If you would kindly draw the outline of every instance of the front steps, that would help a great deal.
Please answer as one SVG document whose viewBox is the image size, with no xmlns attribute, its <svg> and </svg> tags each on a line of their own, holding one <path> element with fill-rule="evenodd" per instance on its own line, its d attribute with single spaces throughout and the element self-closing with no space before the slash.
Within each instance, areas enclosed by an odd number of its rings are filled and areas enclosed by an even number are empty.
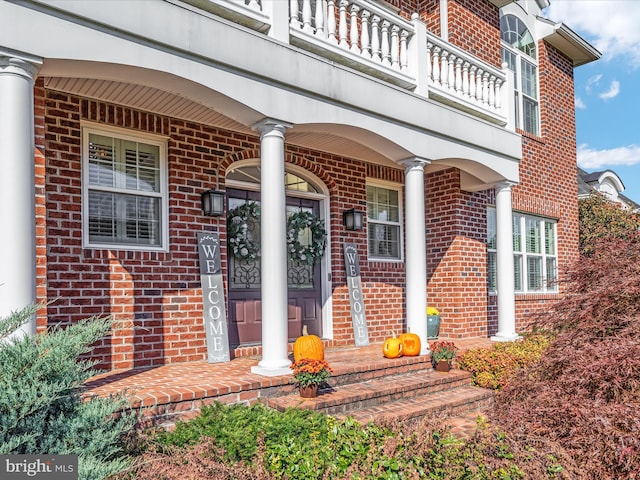
<svg viewBox="0 0 640 480">
<path fill-rule="evenodd" d="M 264 401 L 270 407 L 282 411 L 291 408 L 311 409 L 339 417 L 349 416 L 362 423 L 384 418 L 406 421 L 419 419 L 430 414 L 442 413 L 457 416 L 484 409 L 490 406 L 494 400 L 492 391 L 471 386 L 471 374 L 455 369 L 447 373 L 433 371 L 428 363 L 424 363 L 422 369 L 415 371 L 393 373 L 368 380 L 345 383 L 338 377 L 331 386 L 320 390 L 317 399 L 302 399 L 297 392 L 283 396 L 269 398 Z"/>
</svg>

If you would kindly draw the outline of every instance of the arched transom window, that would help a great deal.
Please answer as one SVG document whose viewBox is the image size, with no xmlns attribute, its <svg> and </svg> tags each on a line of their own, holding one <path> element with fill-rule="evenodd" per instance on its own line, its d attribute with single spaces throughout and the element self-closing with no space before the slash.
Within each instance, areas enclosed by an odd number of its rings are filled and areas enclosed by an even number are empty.
<svg viewBox="0 0 640 480">
<path fill-rule="evenodd" d="M 255 184 L 260 184 L 260 178 L 261 174 L 259 165 L 243 165 L 235 168 L 229 171 L 226 176 L 226 179 L 236 182 Z M 285 187 L 287 191 L 292 191 L 310 193 L 321 193 L 321 190 L 315 185 L 309 181 L 291 172 L 287 171 L 285 174 Z"/>
<path fill-rule="evenodd" d="M 515 87 L 516 127 L 536 135 L 539 135 L 539 111 L 536 42 L 524 22 L 514 15 L 503 15 L 501 19 L 502 59 L 515 74 Z"/>
</svg>

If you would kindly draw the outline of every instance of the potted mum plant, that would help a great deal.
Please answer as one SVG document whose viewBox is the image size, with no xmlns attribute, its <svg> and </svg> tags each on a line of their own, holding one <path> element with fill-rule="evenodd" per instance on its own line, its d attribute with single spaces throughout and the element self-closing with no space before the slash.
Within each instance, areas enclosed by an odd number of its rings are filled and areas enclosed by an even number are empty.
<svg viewBox="0 0 640 480">
<path fill-rule="evenodd" d="M 431 360 L 436 371 L 448 372 L 450 370 L 452 361 L 455 357 L 458 349 L 453 342 L 447 341 L 436 341 L 431 346 Z"/>
<path fill-rule="evenodd" d="M 293 363 L 290 367 L 293 371 L 294 377 L 299 389 L 301 398 L 313 398 L 317 396 L 318 387 L 328 380 L 332 372 L 332 370 L 329 365 L 325 360 L 318 360 L 306 358 L 302 358 Z"/>
</svg>

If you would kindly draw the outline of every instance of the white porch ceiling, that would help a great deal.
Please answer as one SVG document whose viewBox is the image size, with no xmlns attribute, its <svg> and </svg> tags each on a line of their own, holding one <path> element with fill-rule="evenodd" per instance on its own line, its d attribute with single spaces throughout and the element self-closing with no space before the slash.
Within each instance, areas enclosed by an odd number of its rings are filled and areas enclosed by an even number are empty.
<svg viewBox="0 0 640 480">
<path fill-rule="evenodd" d="M 46 88 L 129 107 L 143 111 L 149 111 L 155 113 L 250 135 L 258 134 L 252 128 L 222 114 L 214 109 L 181 95 L 149 86 L 115 81 L 86 78 L 46 77 L 44 81 Z M 317 125 L 310 127 L 303 125 L 295 125 L 286 135 L 287 143 L 373 163 L 397 166 L 394 162 L 361 143 L 325 130 L 319 129 Z"/>
</svg>

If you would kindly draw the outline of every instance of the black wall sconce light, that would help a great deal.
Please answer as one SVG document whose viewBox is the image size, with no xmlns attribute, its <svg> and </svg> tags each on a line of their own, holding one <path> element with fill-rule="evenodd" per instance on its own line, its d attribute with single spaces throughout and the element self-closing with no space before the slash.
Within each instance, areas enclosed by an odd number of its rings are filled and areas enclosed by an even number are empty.
<svg viewBox="0 0 640 480">
<path fill-rule="evenodd" d="M 203 214 L 206 216 L 220 216 L 224 214 L 225 192 L 214 190 L 209 190 L 201 193 L 201 203 Z"/>
<path fill-rule="evenodd" d="M 343 224 L 346 230 L 353 230 L 351 231 L 360 230 L 363 228 L 363 212 L 357 210 L 353 208 L 343 212 Z"/>
</svg>

